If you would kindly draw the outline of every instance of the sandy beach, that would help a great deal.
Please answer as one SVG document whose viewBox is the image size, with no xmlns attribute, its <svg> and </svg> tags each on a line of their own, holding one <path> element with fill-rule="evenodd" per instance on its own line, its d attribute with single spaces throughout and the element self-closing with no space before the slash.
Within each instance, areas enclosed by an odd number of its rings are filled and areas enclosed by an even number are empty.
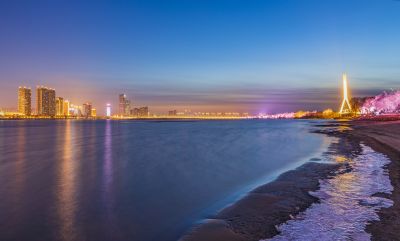
<svg viewBox="0 0 400 241">
<path fill-rule="evenodd" d="M 223 240 L 244 241 L 250 241 L 271 238 L 278 234 L 277 225 L 284 223 L 308 208 L 319 200 L 308 193 L 319 189 L 319 180 L 333 177 L 339 169 L 346 170 L 345 164 L 328 164 L 311 161 L 294 170 L 284 173 L 272 182 L 257 188 L 249 193 L 246 197 L 219 212 L 216 216 L 206 220 L 201 224 L 195 227 L 181 239 L 187 241 Z M 394 205 L 389 208 L 382 209 L 378 212 L 380 220 L 370 223 L 365 230 L 372 235 L 372 240 L 400 240 L 397 230 L 400 225 L 400 162 L 399 158 L 400 146 L 400 122 L 376 122 L 358 121 L 344 122 L 331 122 L 321 125 L 315 132 L 336 137 L 341 141 L 332 144 L 329 148 L 328 153 L 348 156 L 361 152 L 359 144 L 364 144 L 370 147 L 375 151 L 383 154 L 390 158 L 391 162 L 387 167 L 394 190 L 392 194 L 374 194 L 378 196 L 383 196 L 394 201 Z"/>
<path fill-rule="evenodd" d="M 400 121 L 376 122 L 360 121 L 352 124 L 354 130 L 348 133 L 350 137 L 365 143 L 373 149 L 386 155 L 392 160 L 388 167 L 391 182 L 394 188 L 393 194 L 387 197 L 395 202 L 391 208 L 383 209 L 379 212 L 380 221 L 374 222 L 367 227 L 367 231 L 372 234 L 372 240 L 400 240 L 400 236 L 398 231 L 400 226 Z"/>
</svg>

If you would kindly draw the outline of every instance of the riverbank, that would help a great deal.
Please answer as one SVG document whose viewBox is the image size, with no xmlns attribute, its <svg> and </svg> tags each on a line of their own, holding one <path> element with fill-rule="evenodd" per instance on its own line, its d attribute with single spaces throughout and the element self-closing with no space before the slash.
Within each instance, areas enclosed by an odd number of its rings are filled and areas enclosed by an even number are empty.
<svg viewBox="0 0 400 241">
<path fill-rule="evenodd" d="M 367 231 L 372 234 L 372 240 L 400 240 L 400 237 L 398 232 L 400 225 L 400 121 L 378 122 L 362 121 L 351 123 L 354 130 L 348 133 L 350 137 L 366 144 L 376 151 L 384 154 L 391 159 L 391 163 L 387 166 L 389 173 L 391 183 L 394 189 L 391 195 L 383 195 L 395 202 L 393 206 L 379 211 L 379 215 L 380 221 L 373 222 L 367 227 Z"/>
<path fill-rule="evenodd" d="M 313 203 L 318 200 L 307 192 L 317 190 L 319 185 L 318 179 L 325 178 L 333 173 L 338 167 L 338 165 L 330 165 L 313 162 L 309 162 L 300 167 L 295 170 L 287 172 L 279 176 L 277 180 L 257 188 L 248 194 L 247 196 L 231 206 L 224 209 L 213 218 L 205 221 L 205 223 L 196 228 L 182 240 L 190 241 L 225 240 L 237 241 L 246 240 L 257 240 L 278 234 L 276 227 L 279 224 L 291 219 L 291 216 L 303 211 Z"/>
<path fill-rule="evenodd" d="M 218 214 L 199 225 L 181 239 L 185 241 L 210 241 L 214 240 L 223 241 L 239 241 L 258 240 L 272 237 L 278 234 L 277 226 L 291 219 L 308 208 L 312 204 L 319 200 L 309 193 L 319 189 L 319 180 L 332 177 L 345 163 L 326 162 L 319 160 L 311 159 L 310 161 L 294 170 L 289 171 L 282 174 L 275 180 L 257 188 L 235 203 L 219 212 Z M 358 147 L 357 143 L 351 140 L 342 138 L 340 146 L 336 142 L 332 143 L 325 154 L 345 155 L 349 155 Z M 336 130 L 338 126 L 321 127 L 316 130 L 335 128 Z"/>
<path fill-rule="evenodd" d="M 339 169 L 346 170 L 343 163 L 329 164 L 311 161 L 294 170 L 284 173 L 274 181 L 255 189 L 244 198 L 224 209 L 214 217 L 197 226 L 188 234 L 181 239 L 187 241 L 217 240 L 222 241 L 226 240 L 241 241 L 268 239 L 278 234 L 277 225 L 284 223 L 320 200 L 309 194 L 319 189 L 319 180 L 333 177 Z M 397 230 L 400 225 L 400 164 L 399 159 L 400 137 L 400 122 L 364 122 L 360 121 L 346 122 L 332 122 L 318 126 L 315 132 L 336 137 L 339 141 L 332 144 L 326 154 L 331 155 L 342 156 L 351 158 L 361 153 L 360 142 L 383 154 L 390 158 L 391 162 L 387 167 L 394 190 L 391 195 L 385 194 L 375 195 L 385 197 L 394 201 L 393 207 L 379 210 L 380 221 L 376 221 L 367 226 L 366 231 L 372 234 L 372 240 L 399 240 Z"/>
</svg>

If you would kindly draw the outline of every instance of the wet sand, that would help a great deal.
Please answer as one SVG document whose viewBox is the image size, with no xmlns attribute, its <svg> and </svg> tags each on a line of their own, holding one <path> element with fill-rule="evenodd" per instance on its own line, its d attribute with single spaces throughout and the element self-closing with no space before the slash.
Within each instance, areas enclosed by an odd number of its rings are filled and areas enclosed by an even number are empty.
<svg viewBox="0 0 400 241">
<path fill-rule="evenodd" d="M 376 151 L 384 154 L 390 158 L 391 162 L 388 167 L 391 182 L 394 189 L 392 195 L 387 195 L 388 198 L 394 201 L 394 205 L 389 208 L 380 210 L 379 215 L 380 221 L 371 223 L 367 228 L 367 232 L 372 233 L 372 240 L 400 240 L 400 232 L 399 234 L 400 226 L 400 121 L 382 122 L 359 121 L 352 123 L 353 131 L 349 132 L 349 137 L 361 141 Z"/>
<path fill-rule="evenodd" d="M 247 196 L 230 206 L 224 209 L 215 216 L 195 227 L 180 240 L 187 241 L 250 241 L 271 238 L 278 233 L 276 226 L 285 222 L 306 209 L 313 203 L 319 200 L 308 193 L 319 189 L 319 179 L 331 178 L 339 168 L 341 164 L 325 164 L 311 161 L 296 169 L 282 174 L 274 181 L 257 188 L 251 192 Z M 321 125 L 315 132 L 340 138 L 339 143 L 333 143 L 329 148 L 328 153 L 349 156 L 359 154 L 361 142 L 369 146 L 376 151 L 387 155 L 392 161 L 388 167 L 391 181 L 394 188 L 393 194 L 385 196 L 394 201 L 394 206 L 379 211 L 380 221 L 371 223 L 367 228 L 367 232 L 372 233 L 372 240 L 400 240 L 398 230 L 400 226 L 400 127 L 400 121 L 394 122 L 376 122 L 354 121 L 352 122 L 333 122 Z"/>
</svg>

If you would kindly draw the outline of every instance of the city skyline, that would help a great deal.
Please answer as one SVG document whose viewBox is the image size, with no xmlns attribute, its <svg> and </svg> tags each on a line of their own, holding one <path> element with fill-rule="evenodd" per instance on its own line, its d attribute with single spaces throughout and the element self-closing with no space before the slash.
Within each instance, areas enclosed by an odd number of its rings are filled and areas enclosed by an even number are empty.
<svg viewBox="0 0 400 241">
<path fill-rule="evenodd" d="M 32 91 L 31 87 L 19 86 L 17 94 L 18 98 L 18 110 L 6 110 L 10 116 L 16 115 L 14 116 L 20 115 L 27 118 L 32 117 L 48 117 L 52 118 L 59 117 L 80 117 L 91 118 L 97 116 L 97 111 L 89 100 L 81 105 L 76 105 L 72 103 L 67 99 L 56 94 L 56 90 L 54 88 L 50 88 L 46 86 L 36 86 L 36 95 L 32 95 Z M 36 103 L 32 106 L 32 102 Z"/>
<path fill-rule="evenodd" d="M 95 119 L 98 117 L 103 118 L 133 118 L 172 117 L 181 117 L 208 116 L 212 115 L 219 116 L 235 116 L 240 117 L 248 116 L 248 113 L 230 112 L 193 112 L 187 109 L 178 112 L 177 109 L 169 110 L 165 113 L 150 113 L 148 106 L 135 106 L 125 93 L 118 94 L 118 109 L 112 112 L 112 106 L 109 102 L 105 106 L 105 115 L 97 116 L 97 110 L 90 100 L 81 105 L 77 105 L 72 103 L 67 99 L 56 94 L 56 89 L 45 86 L 36 86 L 36 96 L 32 95 L 32 91 L 31 87 L 19 86 L 17 93 L 17 104 L 18 108 L 16 110 L 4 109 L 0 107 L 0 111 L 4 117 L 4 115 L 10 118 L 78 118 Z M 32 106 L 32 100 L 35 104 L 36 108 Z"/>
<path fill-rule="evenodd" d="M 8 1 L 0 3 L 3 35 L 8 38 L 0 38 L 0 48 L 2 55 L 0 66 L 0 82 L 2 86 L 0 97 L 0 107 L 18 109 L 15 99 L 16 83 L 27 86 L 46 85 L 62 91 L 62 96 L 67 96 L 72 103 L 84 103 L 90 99 L 101 115 L 105 115 L 105 104 L 111 103 L 115 111 L 118 105 L 117 94 L 126 93 L 139 106 L 150 106 L 154 112 L 164 113 L 172 109 L 191 109 L 195 111 L 232 111 L 258 113 L 276 113 L 306 109 L 339 108 L 341 78 L 340 73 L 345 72 L 349 74 L 353 96 L 375 96 L 382 91 L 399 88 L 400 69 L 396 63 L 400 63 L 400 51 L 397 44 L 400 40 L 398 13 L 400 9 L 400 2 L 391 0 L 377 1 L 323 1 L 310 0 L 301 2 L 258 1 L 248 4 L 244 1 L 188 1 L 135 1 L 120 3 L 62 2 L 45 3 L 40 1 L 30 2 L 24 5 Z"/>
<path fill-rule="evenodd" d="M 32 113 L 32 115 L 55 116 L 68 116 L 70 115 L 92 117 L 91 110 L 93 105 L 91 101 L 86 101 L 81 105 L 75 105 L 70 101 L 64 97 L 56 96 L 55 89 L 40 85 L 36 86 L 36 95 L 34 99 L 30 87 L 22 86 L 18 86 L 17 99 L 17 108 L 5 108 L 0 106 L 0 110 L 15 111 L 28 116 Z M 332 105 L 325 105 L 322 107 L 312 109 L 310 106 L 302 106 L 305 108 L 300 108 L 287 111 L 271 113 L 267 111 L 251 112 L 245 110 L 241 111 L 221 109 L 214 110 L 212 109 L 193 110 L 188 106 L 177 108 L 179 105 L 173 106 L 166 105 L 162 111 L 154 112 L 152 114 L 171 116 L 171 112 L 177 112 L 177 109 L 182 110 L 178 113 L 181 115 L 189 110 L 192 113 L 225 113 L 246 114 L 250 113 L 254 116 L 268 114 L 275 114 L 279 115 L 301 111 L 319 111 L 321 112 L 328 109 L 336 109 L 337 102 Z M 140 107 L 134 107 L 131 101 L 125 93 L 120 93 L 118 96 L 118 100 L 114 110 L 111 114 L 114 116 L 128 117 L 137 116 L 149 116 L 150 114 L 148 106 Z M 41 101 L 44 97 L 39 97 L 43 91 L 50 91 L 51 95 L 52 101 L 47 100 L 48 97 L 45 98 L 47 103 L 43 115 L 43 110 L 40 111 Z M 99 109 L 105 111 L 100 111 L 100 115 L 105 117 L 109 116 L 108 109 L 112 106 L 109 102 Z M 357 95 L 351 96 L 357 98 L 370 97 L 376 94 L 373 92 L 358 92 L 362 95 Z M 343 92 L 344 90 L 347 96 L 347 75 L 343 73 Z M 27 107 L 21 107 L 24 105 L 31 106 L 28 112 L 26 112 Z M 29 104 L 25 103 L 27 102 L 25 95 L 29 95 Z M 31 105 L 32 100 L 34 100 L 36 108 Z M 93 110 L 96 117 L 97 111 L 93 106 Z M 90 105 L 89 113 L 85 108 Z M 322 90 L 320 89 L 312 89 L 317 92 Z M 339 99 L 343 98 L 343 95 L 339 95 Z M 329 96 L 325 96 L 325 100 L 330 97 Z M 306 102 L 302 102 L 299 104 L 303 104 Z M 342 108 L 338 106 L 338 110 Z M 47 114 L 50 110 L 51 114 Z M 352 92 L 349 88 L 349 93 Z M 50 102 L 51 107 L 48 107 Z"/>
</svg>

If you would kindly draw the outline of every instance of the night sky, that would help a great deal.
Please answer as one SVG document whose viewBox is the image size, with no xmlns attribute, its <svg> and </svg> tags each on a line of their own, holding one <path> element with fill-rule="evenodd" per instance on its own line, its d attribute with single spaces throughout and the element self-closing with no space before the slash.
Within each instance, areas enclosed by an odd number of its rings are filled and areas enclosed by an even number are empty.
<svg viewBox="0 0 400 241">
<path fill-rule="evenodd" d="M 115 111 L 119 93 L 126 93 L 135 106 L 149 106 L 152 112 L 164 112 L 170 109 L 201 111 L 247 111 L 253 113 L 265 112 L 272 113 L 308 109 L 339 108 L 341 73 L 347 72 L 352 95 L 374 95 L 384 90 L 400 88 L 400 1 L 388 0 L 229 0 L 99 1 L 22 1 L 2 0 L 0 6 L 0 107 L 16 108 L 17 104 L 17 90 L 20 85 L 30 86 L 45 85 L 56 89 L 57 96 L 61 96 L 78 105 L 91 100 L 101 115 L 107 103 L 112 103 Z"/>
</svg>

